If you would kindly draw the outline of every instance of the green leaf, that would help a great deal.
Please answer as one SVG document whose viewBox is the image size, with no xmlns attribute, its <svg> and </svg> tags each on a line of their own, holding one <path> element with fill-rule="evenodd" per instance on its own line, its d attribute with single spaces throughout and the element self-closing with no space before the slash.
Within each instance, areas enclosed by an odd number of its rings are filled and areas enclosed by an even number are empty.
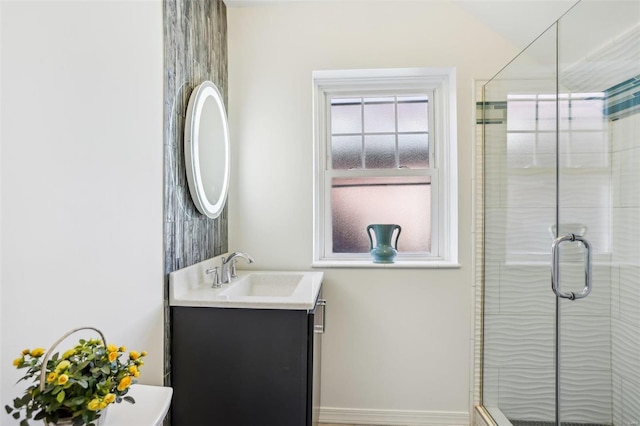
<svg viewBox="0 0 640 426">
<path fill-rule="evenodd" d="M 85 397 L 81 396 L 77 396 L 79 397 L 75 397 L 69 401 L 68 401 L 70 405 L 82 405 L 85 401 Z"/>
<path fill-rule="evenodd" d="M 20 413 L 18 412 L 12 414 L 13 418 L 18 419 L 20 417 Z"/>
<path fill-rule="evenodd" d="M 125 396 L 123 399 L 128 402 L 133 404 L 135 403 L 135 399 L 133 397 L 129 396 Z"/>
<path fill-rule="evenodd" d="M 57 395 L 56 400 L 61 404 L 65 397 L 65 393 L 64 390 L 61 390 Z"/>
<path fill-rule="evenodd" d="M 22 400 L 22 398 L 15 398 L 13 402 L 15 408 L 18 409 L 25 405 Z"/>
<path fill-rule="evenodd" d="M 27 420 L 28 419 L 24 419 L 20 422 L 20 426 L 29 426 L 29 424 Z"/>
<path fill-rule="evenodd" d="M 5 405 L 6 412 L 9 414 L 13 411 L 13 408 L 11 406 L 7 405 Z"/>
<path fill-rule="evenodd" d="M 82 388 L 87 389 L 88 387 L 88 383 L 87 381 L 83 379 L 79 379 L 77 382 Z"/>
</svg>

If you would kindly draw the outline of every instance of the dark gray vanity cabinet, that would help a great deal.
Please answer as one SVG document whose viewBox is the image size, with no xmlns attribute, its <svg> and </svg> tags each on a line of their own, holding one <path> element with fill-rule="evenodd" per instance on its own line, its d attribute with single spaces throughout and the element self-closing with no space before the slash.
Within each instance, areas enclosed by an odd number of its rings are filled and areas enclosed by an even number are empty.
<svg viewBox="0 0 640 426">
<path fill-rule="evenodd" d="M 171 347 L 172 384 L 174 391 L 171 410 L 171 426 L 297 426 L 317 424 L 319 396 L 320 335 L 313 330 L 323 330 L 324 310 L 317 307 L 311 312 L 304 310 L 280 310 L 198 307 L 171 307 L 172 340 Z"/>
</svg>

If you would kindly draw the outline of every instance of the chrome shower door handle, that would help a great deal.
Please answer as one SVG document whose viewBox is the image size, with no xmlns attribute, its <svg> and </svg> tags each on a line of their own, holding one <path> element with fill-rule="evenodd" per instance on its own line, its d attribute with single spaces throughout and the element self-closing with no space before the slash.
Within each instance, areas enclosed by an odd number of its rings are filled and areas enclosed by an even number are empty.
<svg viewBox="0 0 640 426">
<path fill-rule="evenodd" d="M 591 292 L 592 286 L 591 261 L 591 247 L 588 241 L 581 236 L 573 234 L 567 234 L 558 237 L 552 242 L 552 288 L 555 294 L 559 297 L 574 300 L 580 299 L 586 297 Z M 560 263 L 559 256 L 559 247 L 561 243 L 566 241 L 576 241 L 581 243 L 585 249 L 585 285 L 579 293 L 561 291 L 560 286 L 560 278 L 559 267 Z"/>
</svg>

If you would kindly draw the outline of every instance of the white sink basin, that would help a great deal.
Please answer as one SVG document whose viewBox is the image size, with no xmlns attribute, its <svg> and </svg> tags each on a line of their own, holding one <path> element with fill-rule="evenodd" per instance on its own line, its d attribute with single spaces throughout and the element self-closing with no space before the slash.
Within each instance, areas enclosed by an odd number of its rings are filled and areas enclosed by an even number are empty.
<svg viewBox="0 0 640 426">
<path fill-rule="evenodd" d="M 289 271 L 237 271 L 238 277 L 218 288 L 212 288 L 212 276 L 206 274 L 205 270 L 212 267 L 209 261 L 204 262 L 170 273 L 170 288 L 169 301 L 171 306 L 215 307 L 227 308 L 274 309 L 313 310 L 322 282 L 323 272 Z"/>
<path fill-rule="evenodd" d="M 219 294 L 222 296 L 262 297 L 291 297 L 305 275 L 298 273 L 258 272 L 260 273 L 251 273 L 236 281 L 231 283 L 230 287 Z"/>
</svg>

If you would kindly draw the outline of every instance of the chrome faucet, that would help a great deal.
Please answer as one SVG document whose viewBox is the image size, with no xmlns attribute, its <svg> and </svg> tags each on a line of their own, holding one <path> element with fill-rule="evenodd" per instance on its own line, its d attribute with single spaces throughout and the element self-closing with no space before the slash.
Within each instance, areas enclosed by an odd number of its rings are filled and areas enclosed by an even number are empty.
<svg viewBox="0 0 640 426">
<path fill-rule="evenodd" d="M 232 279 L 237 277 L 236 272 L 236 266 L 237 258 L 241 258 L 246 260 L 249 264 L 254 262 L 252 257 L 242 252 L 235 252 L 227 256 L 222 258 L 221 281 L 223 283 L 229 283 Z"/>
</svg>

